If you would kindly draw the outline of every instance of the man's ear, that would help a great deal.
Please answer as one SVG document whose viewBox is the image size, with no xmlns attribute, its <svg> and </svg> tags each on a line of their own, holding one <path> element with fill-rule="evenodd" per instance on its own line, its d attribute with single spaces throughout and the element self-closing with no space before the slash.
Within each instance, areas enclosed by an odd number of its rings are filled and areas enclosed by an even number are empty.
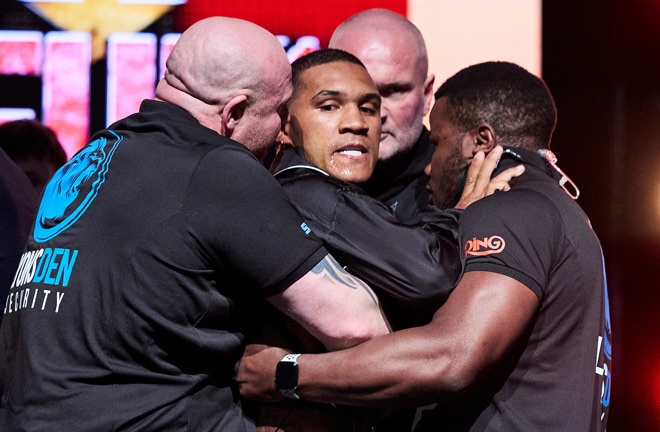
<svg viewBox="0 0 660 432">
<path fill-rule="evenodd" d="M 284 147 L 294 147 L 293 141 L 290 134 L 290 120 L 288 120 L 283 123 L 282 128 L 278 135 L 277 139 L 279 144 Z"/>
<path fill-rule="evenodd" d="M 283 151 L 289 148 L 293 148 L 294 146 L 289 134 L 289 120 L 287 120 L 278 134 L 276 139 L 277 141 L 275 145 L 275 155 L 272 162 L 270 166 L 270 170 L 274 173 L 278 166 L 281 159 L 283 155 Z"/>
<path fill-rule="evenodd" d="M 477 127 L 474 136 L 475 144 L 473 153 L 480 151 L 484 151 L 486 154 L 492 150 L 497 144 L 497 137 L 495 132 L 492 126 L 487 123 L 483 123 Z"/>
<path fill-rule="evenodd" d="M 230 138 L 244 115 L 247 107 L 247 95 L 239 94 L 232 97 L 225 105 L 222 110 L 222 126 L 226 137 Z"/>
<path fill-rule="evenodd" d="M 424 110 L 423 114 L 426 115 L 430 112 L 431 104 L 434 98 L 434 93 L 433 88 L 435 77 L 433 74 L 430 74 L 425 81 L 423 90 L 424 94 Z"/>
</svg>

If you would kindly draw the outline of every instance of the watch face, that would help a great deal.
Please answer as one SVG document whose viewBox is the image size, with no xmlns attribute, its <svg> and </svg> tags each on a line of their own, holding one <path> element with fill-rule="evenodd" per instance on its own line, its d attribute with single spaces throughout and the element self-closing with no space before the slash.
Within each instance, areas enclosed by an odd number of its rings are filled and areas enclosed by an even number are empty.
<svg viewBox="0 0 660 432">
<path fill-rule="evenodd" d="M 296 389 L 298 382 L 298 366 L 296 363 L 287 361 L 282 361 L 277 364 L 276 373 L 275 384 L 278 389 Z"/>
</svg>

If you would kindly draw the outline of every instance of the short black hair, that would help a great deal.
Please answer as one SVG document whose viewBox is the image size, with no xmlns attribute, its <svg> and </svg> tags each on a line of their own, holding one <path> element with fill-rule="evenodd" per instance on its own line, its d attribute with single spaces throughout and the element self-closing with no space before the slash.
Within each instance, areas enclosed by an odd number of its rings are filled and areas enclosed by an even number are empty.
<svg viewBox="0 0 660 432">
<path fill-rule="evenodd" d="M 452 122 L 463 131 L 468 131 L 485 122 L 492 126 L 504 145 L 523 148 L 534 151 L 548 147 L 556 124 L 557 116 L 556 106 L 549 90 L 544 81 L 516 64 L 505 62 L 486 62 L 467 67 L 448 79 L 435 93 L 436 100 L 446 96 L 447 102 L 448 114 Z"/>
<path fill-rule="evenodd" d="M 292 63 L 292 83 L 294 96 L 299 82 L 300 74 L 306 70 L 316 66 L 337 62 L 346 62 L 356 64 L 367 70 L 362 62 L 355 56 L 345 51 L 337 49 L 323 49 L 321 50 L 314 51 L 299 58 Z"/>
</svg>

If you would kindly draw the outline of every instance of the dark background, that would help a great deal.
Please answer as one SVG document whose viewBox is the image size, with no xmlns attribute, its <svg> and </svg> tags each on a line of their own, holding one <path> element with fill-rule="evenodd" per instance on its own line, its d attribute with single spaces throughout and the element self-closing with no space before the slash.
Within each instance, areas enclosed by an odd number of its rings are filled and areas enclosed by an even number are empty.
<svg viewBox="0 0 660 432">
<path fill-rule="evenodd" d="M 590 217 L 594 228 L 602 242 L 608 274 L 613 333 L 613 380 L 609 432 L 660 431 L 660 325 L 656 322 L 660 314 L 660 294 L 657 290 L 660 268 L 660 0 L 545 0 L 543 4 L 543 76 L 555 97 L 559 113 L 559 120 L 552 147 L 559 159 L 559 165 L 581 189 L 582 194 L 578 201 Z M 21 106 L 11 95 L 34 101 L 34 109 L 40 113 L 40 84 L 35 77 L 0 77 L 0 106 Z M 54 28 L 30 12 L 19 2 L 0 0 L 0 28 L 49 31 Z M 104 106 L 104 62 L 97 62 L 92 67 L 92 98 L 97 106 Z M 183 30 L 176 26 L 187 18 L 176 11 L 167 15 L 145 30 L 157 34 Z M 334 11 L 337 23 L 358 10 L 374 7 L 405 4 L 399 1 L 381 2 L 375 0 L 353 5 L 357 10 Z M 92 107 L 91 130 L 102 129 L 105 113 Z M 324 13 L 322 4 L 305 2 L 317 9 L 304 12 L 311 14 Z M 217 7 L 230 7 L 230 3 L 218 2 Z M 15 92 L 16 86 L 24 88 L 25 92 Z"/>
<path fill-rule="evenodd" d="M 648 0 L 604 1 L 582 1 L 552 0 L 543 3 L 543 76 L 555 97 L 559 113 L 558 126 L 552 143 L 559 160 L 559 165 L 580 187 L 582 194 L 578 201 L 588 214 L 603 246 L 609 280 L 613 334 L 613 381 L 609 431 L 660 431 L 660 294 L 657 289 L 660 276 L 660 1 Z"/>
</svg>

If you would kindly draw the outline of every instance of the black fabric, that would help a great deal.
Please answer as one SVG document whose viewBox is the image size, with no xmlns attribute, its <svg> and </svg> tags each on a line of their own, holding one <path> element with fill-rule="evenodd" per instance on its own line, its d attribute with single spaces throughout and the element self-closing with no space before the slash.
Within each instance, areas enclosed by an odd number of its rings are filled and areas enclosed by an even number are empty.
<svg viewBox="0 0 660 432">
<path fill-rule="evenodd" d="M 4 151 L 0 148 L 0 300 L 4 303 L 14 276 L 36 213 L 37 197 L 34 188 L 26 175 L 9 157 Z M 3 319 L 0 315 L 0 324 Z"/>
<path fill-rule="evenodd" d="M 316 235 L 320 238 L 331 253 L 348 271 L 364 280 L 377 292 L 387 316 L 394 328 L 408 327 L 428 322 L 437 308 L 447 297 L 460 278 L 463 267 L 463 253 L 459 246 L 459 233 L 457 219 L 461 212 L 457 210 L 444 211 L 431 207 L 412 222 L 400 222 L 385 205 L 365 194 L 360 188 L 332 177 L 308 163 L 296 149 L 287 149 L 274 173 L 293 203 Z"/>
<path fill-rule="evenodd" d="M 430 194 L 426 187 L 429 178 L 424 174 L 424 169 L 431 161 L 434 149 L 429 140 L 430 132 L 424 127 L 419 139 L 410 150 L 385 161 L 379 161 L 371 178 L 362 186 L 368 194 L 384 203 L 393 210 L 398 220 L 409 221 L 415 218 L 419 212 L 424 211 L 429 205 Z"/>
<path fill-rule="evenodd" d="M 316 265 L 327 253 L 319 240 L 301 229 L 303 222 L 274 179 L 245 147 L 203 127 L 181 108 L 155 101 L 144 101 L 140 111 L 92 137 L 91 142 L 58 171 L 45 190 L 36 225 L 28 241 L 25 268 L 9 295 L 0 336 L 0 380 L 4 389 L 0 409 L 0 430 L 65 431 L 163 430 L 172 431 L 255 431 L 254 421 L 245 417 L 231 380 L 234 365 L 253 326 L 254 304 L 265 296 L 282 290 Z"/>
<path fill-rule="evenodd" d="M 487 271 L 509 276 L 529 287 L 539 299 L 539 310 L 527 333 L 496 368 L 460 399 L 440 404 L 433 410 L 420 411 L 421 421 L 415 431 L 604 431 L 607 418 L 610 391 L 611 341 L 607 287 L 602 254 L 599 242 L 582 210 L 560 187 L 556 171 L 536 154 L 518 149 L 509 149 L 500 162 L 498 172 L 519 163 L 526 164 L 526 173 L 511 182 L 511 191 L 492 195 L 468 207 L 460 218 L 466 254 L 466 271 Z"/>
</svg>

